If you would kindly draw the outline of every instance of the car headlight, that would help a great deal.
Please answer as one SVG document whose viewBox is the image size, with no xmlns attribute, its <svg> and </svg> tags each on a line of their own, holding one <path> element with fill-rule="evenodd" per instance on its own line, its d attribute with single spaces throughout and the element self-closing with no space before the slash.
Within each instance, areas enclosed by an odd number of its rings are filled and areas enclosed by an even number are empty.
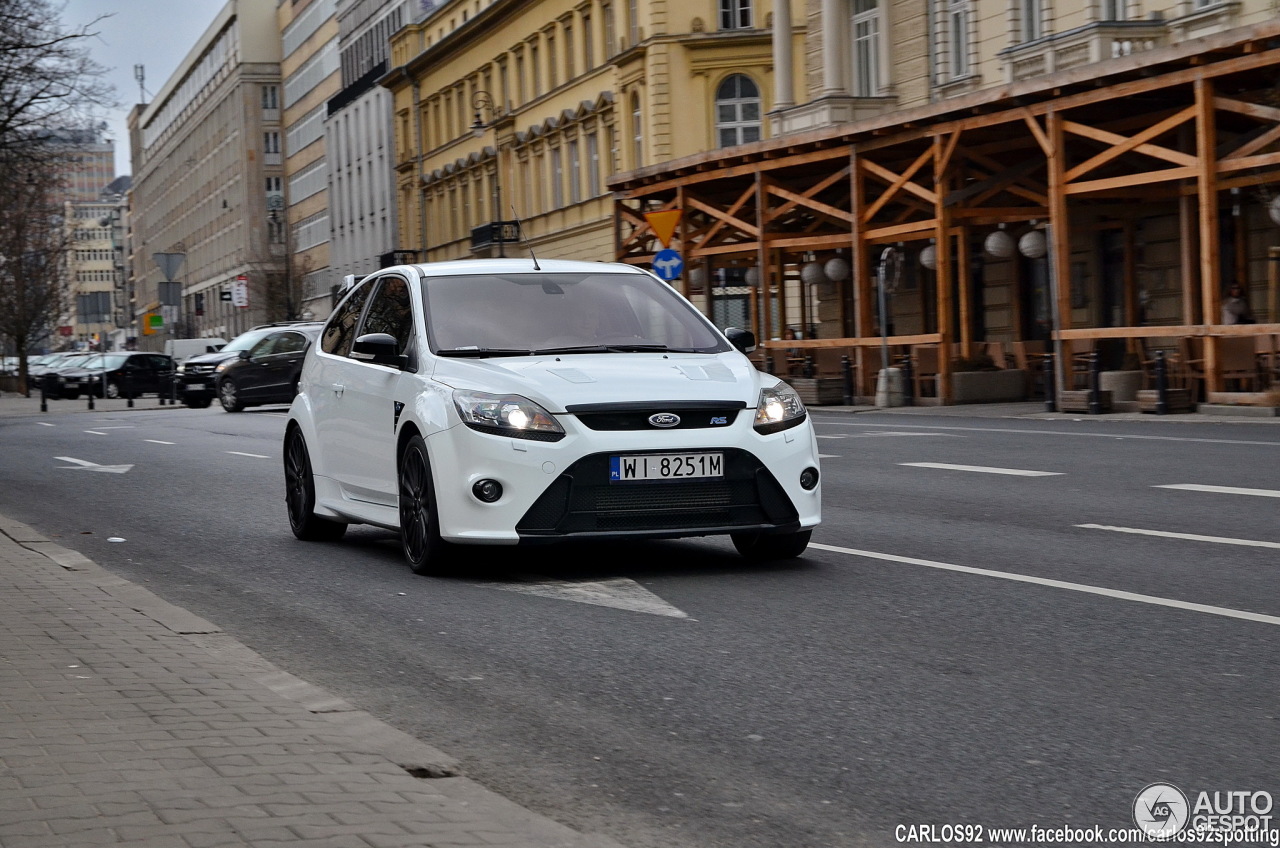
<svg viewBox="0 0 1280 848">
<path fill-rule="evenodd" d="M 178 363 L 175 367 L 175 374 L 183 374 L 186 368 L 185 363 Z"/>
<path fill-rule="evenodd" d="M 557 441 L 565 436 L 565 431 L 552 415 L 535 402 L 517 395 L 501 395 L 479 392 L 456 390 L 452 396 L 461 420 L 471 429 L 495 435 L 543 441 Z"/>
<path fill-rule="evenodd" d="M 807 415 L 806 409 L 798 394 L 787 383 L 779 383 L 775 386 L 762 388 L 757 405 L 754 429 L 763 434 L 775 433 L 798 425 L 804 421 Z"/>
<path fill-rule="evenodd" d="M 220 363 L 215 367 L 214 372 L 221 372 L 227 369 L 232 362 L 237 360 L 227 360 Z"/>
</svg>

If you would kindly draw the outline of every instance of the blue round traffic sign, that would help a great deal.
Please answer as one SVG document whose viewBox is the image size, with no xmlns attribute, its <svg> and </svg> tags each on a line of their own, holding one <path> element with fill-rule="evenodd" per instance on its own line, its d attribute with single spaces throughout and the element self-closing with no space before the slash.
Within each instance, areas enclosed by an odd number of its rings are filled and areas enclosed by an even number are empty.
<svg viewBox="0 0 1280 848">
<path fill-rule="evenodd" d="M 683 270 L 684 262 L 678 251 L 669 248 L 659 251 L 654 257 L 653 268 L 658 277 L 665 281 L 669 282 L 679 278 Z"/>
</svg>

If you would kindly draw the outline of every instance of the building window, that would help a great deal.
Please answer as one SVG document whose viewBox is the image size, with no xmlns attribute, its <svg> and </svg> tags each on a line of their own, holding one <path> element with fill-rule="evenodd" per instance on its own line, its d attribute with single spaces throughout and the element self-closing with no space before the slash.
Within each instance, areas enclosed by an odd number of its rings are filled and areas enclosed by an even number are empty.
<svg viewBox="0 0 1280 848">
<path fill-rule="evenodd" d="M 1128 0 L 1102 0 L 1101 20 L 1108 21 L 1128 20 L 1129 16 L 1129 5 Z"/>
<path fill-rule="evenodd" d="M 604 24 L 605 48 L 605 57 L 610 58 L 615 55 L 617 48 L 617 43 L 614 10 L 613 6 L 609 2 L 602 4 L 602 13 Z"/>
<path fill-rule="evenodd" d="M 1021 40 L 1025 42 L 1040 38 L 1043 34 L 1043 16 L 1040 4 L 1042 0 L 1019 0 Z"/>
<path fill-rule="evenodd" d="M 262 108 L 265 110 L 274 110 L 279 108 L 279 88 L 275 85 L 264 85 L 261 90 L 262 92 Z"/>
<path fill-rule="evenodd" d="M 584 12 L 582 16 L 583 44 L 584 71 L 590 71 L 594 66 L 594 48 L 593 43 L 592 20 L 590 14 Z"/>
<path fill-rule="evenodd" d="M 571 24 L 566 22 L 563 27 L 566 81 L 572 80 L 576 73 L 574 57 L 574 52 L 573 29 Z"/>
<path fill-rule="evenodd" d="M 569 195 L 571 204 L 581 202 L 582 197 L 581 165 L 579 143 L 575 138 L 568 143 L 569 163 L 569 178 L 570 190 Z"/>
<path fill-rule="evenodd" d="M 638 9 L 638 4 L 637 0 L 629 0 L 628 18 L 629 32 L 629 47 L 638 44 L 640 40 L 640 31 Z"/>
<path fill-rule="evenodd" d="M 631 97 L 631 118 L 633 138 L 633 168 L 639 168 L 643 163 L 643 140 L 642 119 L 640 99 L 637 92 L 633 91 Z"/>
<path fill-rule="evenodd" d="M 751 28 L 752 24 L 751 20 L 752 16 L 751 0 L 720 0 L 719 5 L 720 30 L 745 29 Z"/>
<path fill-rule="evenodd" d="M 968 76 L 970 72 L 970 63 L 969 25 L 970 15 L 969 0 L 951 0 L 948 8 L 949 48 L 949 74 L 951 78 L 956 79 Z"/>
<path fill-rule="evenodd" d="M 541 72 L 539 57 L 539 47 L 535 44 L 529 47 L 532 74 L 533 88 L 533 97 L 538 97 L 542 95 Z"/>
<path fill-rule="evenodd" d="M 859 97 L 872 97 L 880 95 L 882 88 L 881 61 L 881 27 L 878 0 L 854 0 L 853 34 L 854 94 Z"/>
<path fill-rule="evenodd" d="M 556 39 L 554 33 L 548 33 L 546 37 L 548 68 L 548 75 L 549 85 L 551 89 L 555 89 L 558 85 L 558 71 L 556 53 Z"/>
<path fill-rule="evenodd" d="M 589 196 L 594 197 L 601 195 L 599 151 L 598 134 L 592 133 L 587 135 L 587 157 L 588 177 L 587 184 Z"/>
<path fill-rule="evenodd" d="M 525 102 L 524 95 L 524 80 L 525 78 L 524 57 L 522 53 L 517 53 L 515 60 L 515 99 L 517 105 L 521 105 Z"/>
<path fill-rule="evenodd" d="M 277 131 L 269 131 L 264 133 L 264 152 L 270 154 L 276 154 L 280 153 L 280 133 Z"/>
<path fill-rule="evenodd" d="M 718 146 L 727 147 L 757 141 L 761 138 L 761 106 L 758 86 L 747 75 L 733 74 L 725 79 L 716 90 L 716 129 Z"/>
<path fill-rule="evenodd" d="M 563 169 L 562 150 L 558 147 L 553 147 L 551 151 L 552 185 L 552 209 L 559 209 L 564 206 L 563 183 L 564 174 Z"/>
</svg>

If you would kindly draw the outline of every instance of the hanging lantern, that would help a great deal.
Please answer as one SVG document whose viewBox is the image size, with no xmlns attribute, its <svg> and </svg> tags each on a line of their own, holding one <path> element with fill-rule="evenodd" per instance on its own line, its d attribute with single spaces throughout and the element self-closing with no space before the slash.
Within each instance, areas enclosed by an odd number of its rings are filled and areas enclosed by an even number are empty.
<svg viewBox="0 0 1280 848">
<path fill-rule="evenodd" d="M 833 282 L 840 282 L 848 278 L 851 270 L 848 262 L 842 256 L 837 256 L 827 261 L 823 269 L 826 277 Z"/>
<path fill-rule="evenodd" d="M 1042 230 L 1037 229 L 1027 232 L 1018 239 L 1018 250 L 1025 257 L 1032 259 L 1040 259 L 1047 255 L 1047 240 Z"/>
<path fill-rule="evenodd" d="M 760 286 L 761 276 L 759 266 L 750 266 L 745 273 L 745 282 L 747 286 L 754 288 Z"/>
<path fill-rule="evenodd" d="M 935 244 L 930 244 L 922 249 L 919 256 L 919 262 L 925 268 L 931 271 L 936 270 L 937 264 L 937 253 Z"/>
<path fill-rule="evenodd" d="M 1280 195 L 1273 197 L 1268 205 L 1268 213 L 1270 218 L 1276 225 L 1280 226 Z"/>
<path fill-rule="evenodd" d="M 999 259 L 1007 259 L 1013 256 L 1016 248 L 1014 241 L 1001 225 L 1000 229 L 988 235 L 984 243 L 985 252 L 991 257 Z"/>
<path fill-rule="evenodd" d="M 810 261 L 802 267 L 800 276 L 802 281 L 808 285 L 817 285 L 827 281 L 827 277 L 821 264 L 815 261 Z"/>
</svg>

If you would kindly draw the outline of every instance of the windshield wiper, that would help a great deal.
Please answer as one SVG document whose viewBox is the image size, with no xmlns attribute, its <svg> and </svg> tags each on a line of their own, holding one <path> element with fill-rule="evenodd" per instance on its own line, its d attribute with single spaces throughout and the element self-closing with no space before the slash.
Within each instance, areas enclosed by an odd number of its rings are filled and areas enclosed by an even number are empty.
<svg viewBox="0 0 1280 848">
<path fill-rule="evenodd" d="M 470 358 L 481 358 L 499 356 L 528 356 L 537 352 L 526 349 L 516 349 L 469 347 L 446 349 L 436 351 L 436 355 L 447 357 Z"/>
<path fill-rule="evenodd" d="M 634 344 L 622 343 L 620 344 L 608 344 L 575 346 L 539 349 L 532 353 L 539 355 L 590 353 L 659 352 L 695 352 L 694 349 L 684 348 L 671 348 L 665 344 L 639 343 Z"/>
</svg>

